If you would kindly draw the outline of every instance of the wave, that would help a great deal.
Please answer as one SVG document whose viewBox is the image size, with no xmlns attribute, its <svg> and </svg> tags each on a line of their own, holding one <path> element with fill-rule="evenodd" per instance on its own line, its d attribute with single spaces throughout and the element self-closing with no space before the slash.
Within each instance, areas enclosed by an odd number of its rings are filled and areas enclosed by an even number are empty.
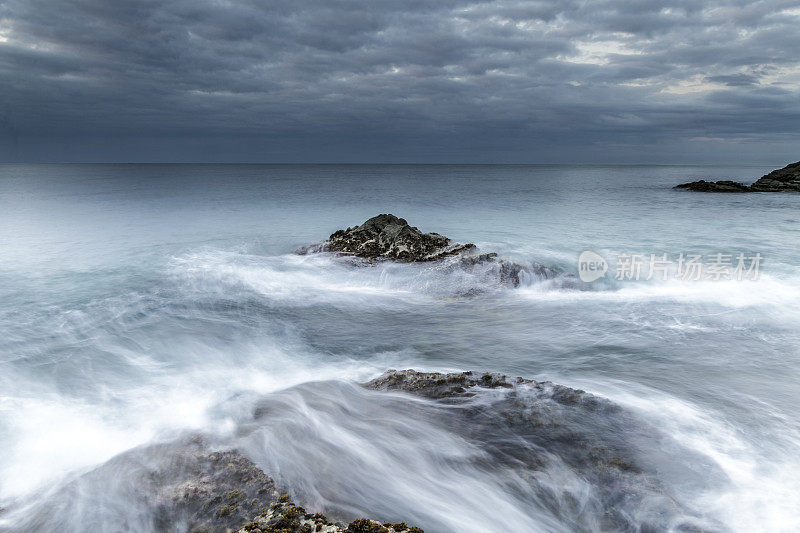
<svg viewBox="0 0 800 533">
<path fill-rule="evenodd" d="M 424 263 L 370 262 L 328 253 L 301 255 L 260 256 L 228 251 L 208 250 L 204 252 L 174 258 L 171 264 L 172 273 L 188 286 L 204 292 L 209 291 L 251 290 L 271 300 L 314 303 L 331 302 L 344 298 L 366 304 L 380 298 L 398 298 L 417 302 L 426 297 L 470 296 L 507 290 L 517 283 L 509 281 L 508 269 L 513 268 L 520 285 L 534 285 L 550 279 L 557 279 L 565 285 L 575 284 L 573 276 L 564 275 L 558 267 L 550 267 L 531 262 L 518 263 L 486 261 L 466 261 L 456 258 Z"/>
<path fill-rule="evenodd" d="M 800 280 L 780 278 L 764 274 L 756 281 L 663 281 L 659 280 L 619 281 L 612 278 L 589 283 L 581 282 L 564 263 L 545 265 L 531 261 L 517 260 L 507 263 L 519 268 L 519 282 L 517 287 L 504 280 L 501 263 L 475 262 L 465 265 L 456 258 L 430 263 L 367 262 L 325 253 L 297 255 L 264 256 L 217 250 L 207 251 L 174 258 L 170 266 L 172 274 L 187 288 L 205 294 L 229 295 L 248 290 L 269 302 L 304 306 L 322 303 L 334 304 L 383 305 L 390 299 L 422 304 L 430 300 L 504 294 L 525 300 L 545 302 L 590 301 L 615 303 L 664 302 L 711 304 L 732 308 L 755 307 L 792 308 L 800 298 Z"/>
<path fill-rule="evenodd" d="M 584 380 L 579 382 L 659 427 L 670 439 L 662 441 L 665 446 L 649 449 L 650 459 L 665 466 L 659 470 L 661 479 L 682 488 L 682 498 L 705 510 L 732 531 L 797 531 L 800 527 L 800 517 L 794 512 L 800 487 L 800 462 L 797 451 L 800 447 L 800 430 L 791 426 L 773 406 L 761 405 L 764 418 L 776 417 L 782 432 L 776 433 L 770 428 L 754 436 L 722 415 L 666 393 L 627 383 L 613 383 L 596 380 Z M 700 461 L 687 461 L 682 450 L 690 450 Z M 762 402 L 754 398 L 741 398 L 738 402 L 749 401 Z"/>
<path fill-rule="evenodd" d="M 235 429 L 204 438 L 218 448 L 237 448 L 308 507 L 345 520 L 367 515 L 387 521 L 417 523 L 430 532 L 651 530 L 718 530 L 722 527 L 685 502 L 679 502 L 659 480 L 658 464 L 648 463 L 645 450 L 662 448 L 668 436 L 640 418 L 604 399 L 548 383 L 516 381 L 500 387 L 483 386 L 470 389 L 471 393 L 443 400 L 384 390 L 372 390 L 348 381 L 315 381 L 265 395 L 237 395 L 221 403 L 210 426 L 225 420 Z M 192 450 L 195 440 L 176 439 L 166 447 L 147 447 L 121 456 L 54 489 L 16 503 L 4 522 L 13 531 L 44 522 L 68 532 L 113 525 L 121 529 L 146 530 L 157 518 L 160 506 L 142 488 L 157 484 L 168 486 L 178 482 L 184 449 Z M 55 516 L 46 509 L 62 509 Z"/>
</svg>

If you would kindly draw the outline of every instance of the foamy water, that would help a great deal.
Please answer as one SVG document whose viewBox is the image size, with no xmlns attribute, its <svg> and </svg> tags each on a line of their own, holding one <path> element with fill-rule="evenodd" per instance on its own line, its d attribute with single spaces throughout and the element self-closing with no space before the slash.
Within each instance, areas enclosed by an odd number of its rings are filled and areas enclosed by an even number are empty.
<svg viewBox="0 0 800 533">
<path fill-rule="evenodd" d="M 63 484 L 137 446 L 172 440 L 190 430 L 239 448 L 311 508 L 417 524 L 427 531 L 589 531 L 602 529 L 603 486 L 557 454 L 509 429 L 508 439 L 551 460 L 539 471 L 501 462 L 486 439 L 449 424 L 448 407 L 402 394 L 367 391 L 355 385 L 392 368 L 495 371 L 582 388 L 623 408 L 619 420 L 636 422 L 622 432 L 614 418 L 566 419 L 573 428 L 616 446 L 627 445 L 659 489 L 631 480 L 631 494 L 650 495 L 624 504 L 632 522 L 668 530 L 685 523 L 721 531 L 797 531 L 800 487 L 800 346 L 797 195 L 693 195 L 668 188 L 689 178 L 759 176 L 764 168 L 616 167 L 12 166 L 0 166 L 0 243 L 0 507 L 0 529 L 18 530 L 37 503 L 56 496 Z M 435 231 L 526 264 L 545 264 L 556 273 L 547 279 L 529 277 L 516 289 L 504 285 L 488 269 L 469 272 L 432 265 L 357 266 L 328 255 L 298 256 L 290 251 L 381 212 L 394 212 L 426 231 Z M 765 258 L 758 281 L 603 281 L 586 285 L 575 280 L 577 255 L 588 248 L 609 257 L 623 253 L 760 252 Z M 125 501 L 120 481 L 133 472 L 104 470 L 83 486 L 84 500 L 57 518 L 61 530 L 94 530 Z M 146 530 L 148 509 L 130 509 L 129 527 Z M 489 391 L 473 399 L 488 410 L 504 400 Z M 551 409 L 545 398 L 530 397 L 530 409 Z M 253 419 L 257 405 L 273 415 Z"/>
</svg>

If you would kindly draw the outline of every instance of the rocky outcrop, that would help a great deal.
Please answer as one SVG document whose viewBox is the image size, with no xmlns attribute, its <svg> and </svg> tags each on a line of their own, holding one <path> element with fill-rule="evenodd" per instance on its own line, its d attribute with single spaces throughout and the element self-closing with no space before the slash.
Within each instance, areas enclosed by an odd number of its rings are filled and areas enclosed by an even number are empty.
<svg viewBox="0 0 800 533">
<path fill-rule="evenodd" d="M 602 435 L 612 426 L 621 434 L 644 429 L 619 407 L 611 402 L 583 391 L 556 384 L 500 374 L 465 372 L 451 373 L 421 372 L 413 370 L 390 370 L 363 386 L 374 390 L 403 391 L 450 404 L 468 406 L 462 414 L 469 420 L 468 431 L 478 442 L 491 444 L 496 440 L 503 441 L 513 434 L 517 440 L 521 432 L 535 446 L 527 447 L 520 441 L 518 446 L 507 449 L 501 446 L 503 455 L 512 454 L 523 464 L 536 468 L 543 465 L 544 455 L 530 451 L 538 448 L 558 456 L 568 464 L 589 477 L 626 475 L 642 472 L 630 450 L 626 449 L 623 442 L 614 442 Z M 471 402 L 472 398 L 491 389 L 505 391 L 505 395 L 490 402 Z M 592 431 L 592 422 L 604 426 L 604 431 Z M 451 412 L 453 417 L 458 417 L 458 409 Z"/>
<path fill-rule="evenodd" d="M 796 162 L 785 167 L 774 171 L 762 177 L 749 188 L 753 191 L 769 192 L 786 191 L 800 191 L 800 162 Z"/>
<path fill-rule="evenodd" d="M 89 528 L 110 531 L 184 531 L 194 533 L 226 533 L 233 531 L 267 533 L 424 533 L 421 529 L 400 524 L 386 524 L 366 519 L 357 520 L 348 525 L 330 522 L 324 515 L 307 513 L 304 508 L 293 504 L 287 494 L 281 494 L 273 480 L 250 460 L 236 450 L 213 451 L 200 436 L 171 443 L 147 446 L 121 454 L 95 469 L 80 476 L 24 512 L 7 531 L 83 531 Z M 88 497 L 94 502 L 89 508 L 85 504 Z"/>
<path fill-rule="evenodd" d="M 371 218 L 359 226 L 334 232 L 319 249 L 346 254 L 367 259 L 387 259 L 402 262 L 420 262 L 433 261 L 458 254 L 474 248 L 474 244 L 459 244 L 437 233 L 423 233 L 416 227 L 410 226 L 406 220 L 390 214 L 381 214 Z"/>
<path fill-rule="evenodd" d="M 331 523 L 325 516 L 319 513 L 309 514 L 303 507 L 292 504 L 287 495 L 283 495 L 278 503 L 272 506 L 270 510 L 265 512 L 258 516 L 251 522 L 240 528 L 237 533 L 384 533 L 424 533 L 422 529 L 408 526 L 404 523 L 382 523 L 376 520 L 364 519 L 358 519 L 347 525 Z"/>
<path fill-rule="evenodd" d="M 363 385 L 365 397 L 374 401 L 377 391 L 413 395 L 418 398 L 396 399 L 399 405 L 424 404 L 425 423 L 442 427 L 474 448 L 476 454 L 463 458 L 468 473 L 474 466 L 497 480 L 510 480 L 509 489 L 565 518 L 573 531 L 663 531 L 667 523 L 675 531 L 714 531 L 719 529 L 699 520 L 668 494 L 647 458 L 662 448 L 658 430 L 614 403 L 586 392 L 545 381 L 509 377 L 500 373 L 390 371 Z M 35 504 L 11 508 L 7 531 L 159 531 L 267 533 L 423 533 L 420 528 L 362 518 L 344 524 L 294 504 L 259 467 L 236 449 L 216 449 L 203 437 L 191 437 L 171 443 L 145 446 L 122 454 L 56 490 L 45 492 Z M 268 409 L 253 415 L 255 420 L 272 414 Z M 342 483 L 353 483 L 346 473 L 340 478 Z M 449 512 L 436 504 L 431 502 L 436 512 Z"/>
<path fill-rule="evenodd" d="M 20 513 L 10 510 L 14 524 L 7 531 L 84 531 L 90 529 L 113 531 L 163 531 L 226 532 L 241 526 L 248 519 L 278 501 L 279 495 L 273 480 L 242 455 L 234 451 L 214 451 L 209 449 L 201 438 L 195 437 L 172 443 L 154 445 L 131 450 L 76 478 Z"/>
<path fill-rule="evenodd" d="M 518 286 L 525 275 L 547 278 L 557 274 L 556 270 L 538 264 L 522 265 L 499 257 L 497 253 L 479 253 L 474 243 L 460 244 L 437 233 L 423 233 L 416 227 L 410 226 L 406 220 L 390 214 L 381 214 L 371 218 L 359 226 L 336 231 L 324 242 L 298 249 L 297 253 L 303 255 L 322 252 L 330 252 L 370 262 L 388 260 L 406 263 L 430 263 L 448 261 L 440 266 L 447 270 L 459 269 L 471 272 L 489 271 L 504 285 Z"/>
<path fill-rule="evenodd" d="M 586 517 L 586 522 L 575 522 L 572 530 L 633 531 L 662 531 L 664 523 L 671 523 L 676 531 L 699 531 L 691 514 L 677 503 L 657 480 L 657 474 L 640 461 L 641 453 L 633 443 L 649 442 L 654 450 L 660 446 L 658 430 L 612 402 L 583 391 L 551 383 L 511 377 L 502 374 L 463 372 L 447 374 L 409 370 L 390 371 L 364 385 L 369 389 L 405 392 L 446 405 L 446 414 L 440 422 L 485 453 L 487 464 L 513 468 L 514 474 L 529 483 L 534 498 L 566 510 L 565 515 L 574 515 L 569 503 L 571 496 L 546 481 L 549 472 L 562 472 L 566 468 L 588 484 L 593 496 L 580 504 L 579 515 Z M 636 518 L 636 514 L 652 516 L 652 522 Z"/>
<path fill-rule="evenodd" d="M 273 480 L 248 459 L 236 451 L 209 451 L 199 444 L 185 449 L 175 448 L 165 457 L 172 457 L 170 467 L 163 469 L 153 469 L 147 477 L 152 485 L 151 498 L 147 505 L 156 508 L 154 523 L 157 530 L 174 530 L 184 523 L 188 531 L 229 531 L 279 500 L 279 493 Z"/>
<path fill-rule="evenodd" d="M 434 399 L 451 398 L 467 394 L 472 395 L 475 391 L 470 392 L 467 390 L 474 387 L 489 388 L 513 388 L 514 384 L 533 383 L 533 381 L 520 378 L 511 379 L 504 375 L 493 373 L 476 374 L 470 371 L 465 372 L 444 374 L 435 372 L 423 372 L 412 370 L 390 370 L 364 385 L 368 388 L 379 390 L 401 390 Z"/>
<path fill-rule="evenodd" d="M 685 189 L 698 192 L 714 192 L 729 193 L 752 192 L 748 186 L 738 182 L 723 180 L 724 181 L 711 182 L 703 180 L 687 183 L 686 183 L 675 186 L 676 189 Z"/>
<path fill-rule="evenodd" d="M 800 161 L 772 172 L 760 178 L 750 186 L 737 182 L 727 180 L 712 182 L 702 180 L 678 185 L 673 188 L 702 192 L 720 192 L 724 193 L 800 191 Z"/>
</svg>

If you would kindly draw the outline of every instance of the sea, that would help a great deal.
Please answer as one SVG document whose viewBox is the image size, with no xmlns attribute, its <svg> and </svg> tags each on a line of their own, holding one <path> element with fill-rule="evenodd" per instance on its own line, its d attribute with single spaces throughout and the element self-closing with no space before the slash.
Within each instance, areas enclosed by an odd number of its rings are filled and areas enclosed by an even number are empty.
<svg viewBox="0 0 800 533">
<path fill-rule="evenodd" d="M 194 433 L 237 447 L 307 508 L 340 515 L 408 522 L 430 532 L 599 531 L 603 525 L 598 485 L 567 465 L 535 472 L 510 460 L 500 466 L 488 444 L 454 429 L 435 400 L 366 390 L 359 385 L 391 369 L 449 372 L 495 372 L 582 390 L 616 406 L 642 430 L 635 435 L 619 434 L 619 425 L 604 423 L 602 409 L 569 422 L 600 438 L 628 442 L 649 483 L 668 496 L 673 512 L 621 497 L 617 504 L 638 531 L 800 532 L 800 196 L 790 193 L 706 194 L 672 189 L 675 184 L 700 179 L 750 182 L 783 163 L 761 166 L 93 164 L 0 164 L 0 531 L 45 530 L 25 518 L 69 484 L 124 452 Z M 331 253 L 296 254 L 296 250 L 381 213 L 395 214 L 425 232 L 436 232 L 531 269 L 515 287 L 486 271 L 386 262 L 358 266 Z M 107 469 L 55 513 L 59 531 L 147 531 L 147 510 L 126 495 L 125 470 Z M 246 415 L 265 401 L 279 407 L 256 425 Z M 523 430 L 508 445 L 527 446 Z"/>
</svg>

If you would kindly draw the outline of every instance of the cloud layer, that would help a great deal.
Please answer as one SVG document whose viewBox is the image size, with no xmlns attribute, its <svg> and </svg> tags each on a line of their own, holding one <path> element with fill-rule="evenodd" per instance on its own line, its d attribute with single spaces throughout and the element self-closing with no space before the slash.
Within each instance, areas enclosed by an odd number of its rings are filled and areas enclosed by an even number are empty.
<svg viewBox="0 0 800 533">
<path fill-rule="evenodd" d="M 800 155 L 800 9 L 795 1 L 643 1 L 631 0 L 474 2 L 449 0 L 370 1 L 238 0 L 5 0 L 0 5 L 0 160 L 472 161 L 658 161 L 737 157 L 766 161 Z"/>
</svg>

